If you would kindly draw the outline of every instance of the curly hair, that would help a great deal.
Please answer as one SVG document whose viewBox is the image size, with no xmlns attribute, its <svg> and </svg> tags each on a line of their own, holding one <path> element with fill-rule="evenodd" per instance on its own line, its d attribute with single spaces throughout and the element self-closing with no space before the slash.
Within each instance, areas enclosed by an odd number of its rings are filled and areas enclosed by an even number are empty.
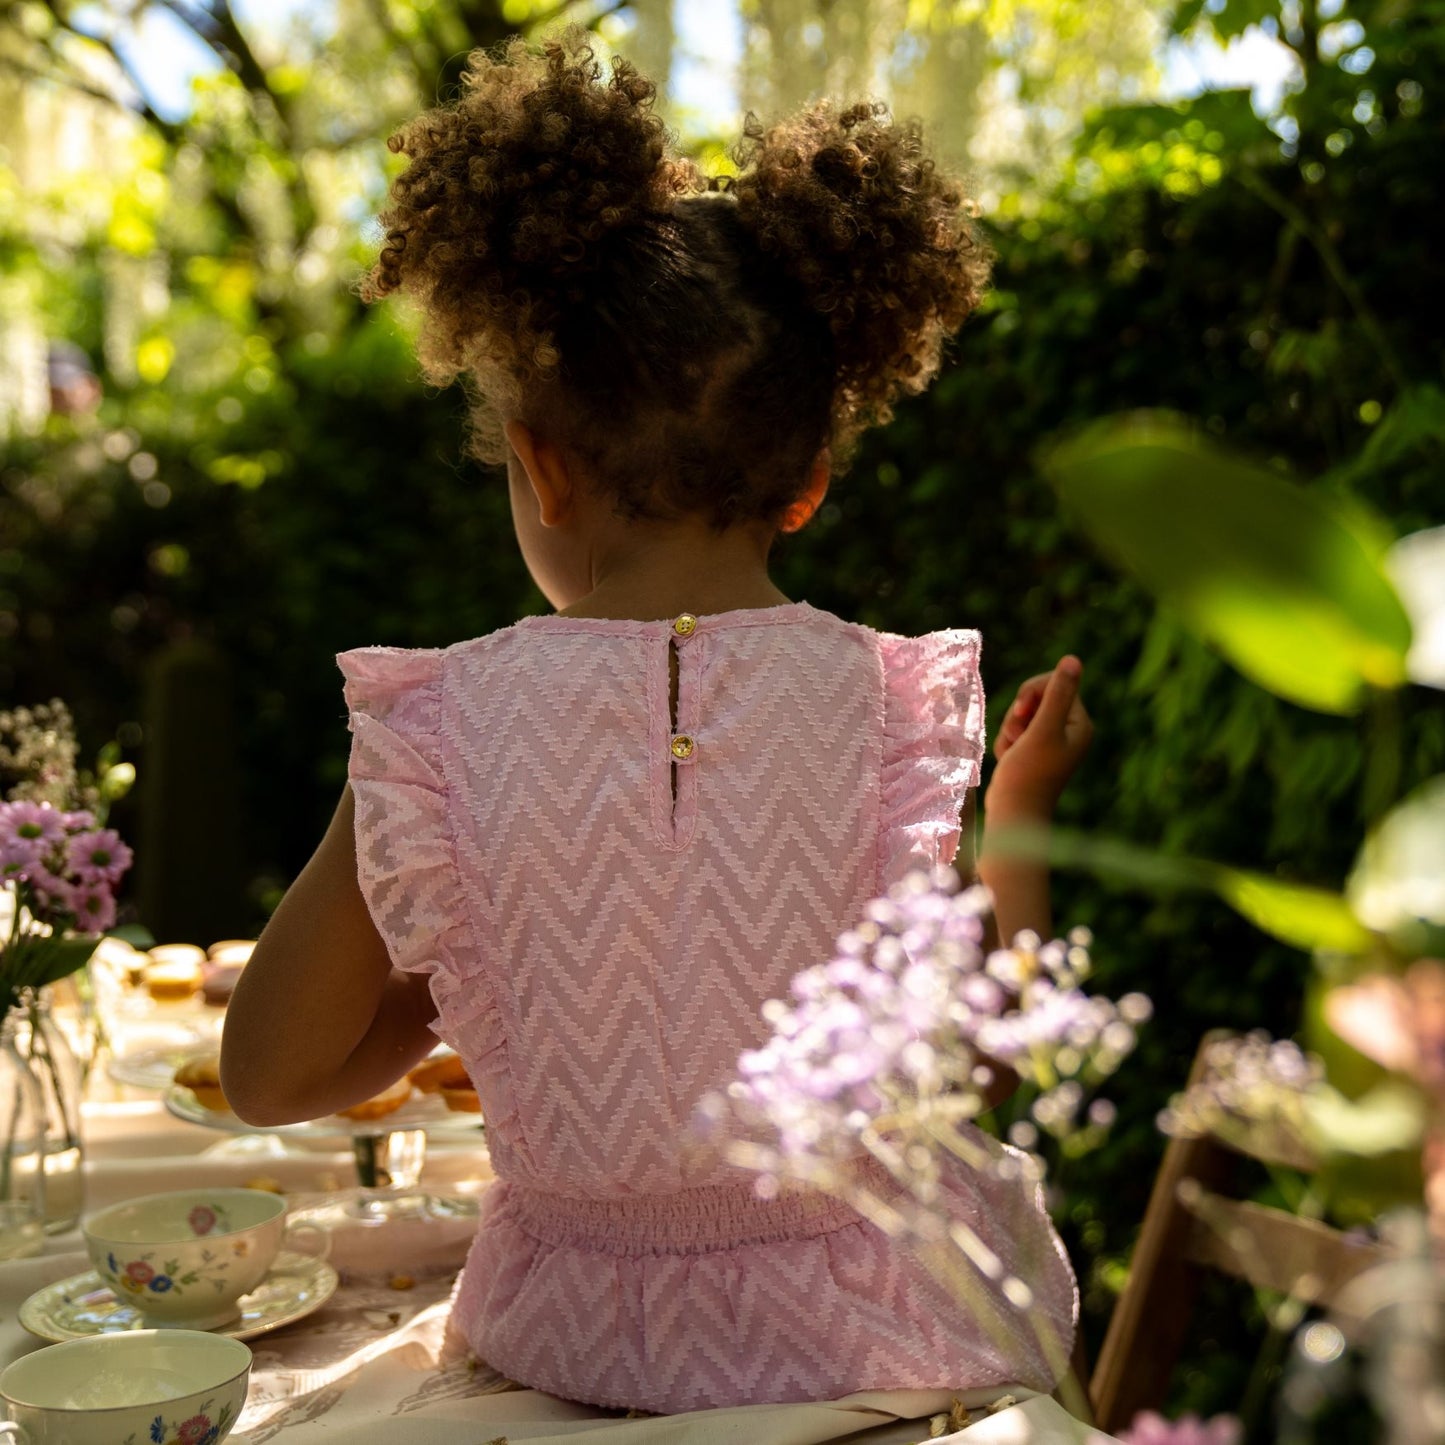
<svg viewBox="0 0 1445 1445">
<path fill-rule="evenodd" d="M 978 304 L 989 266 L 961 186 L 926 155 L 920 122 L 892 123 L 884 104 L 819 102 L 767 129 L 750 113 L 734 156 L 740 175 L 713 181 L 670 149 L 671 137 L 653 110 L 657 87 L 618 57 L 606 82 L 585 31 L 574 25 L 536 50 L 520 37 L 469 56 L 457 99 L 414 118 L 387 143 L 409 159 L 380 215 L 385 242 L 360 291 L 368 302 L 400 291 L 420 307 L 419 360 L 427 380 L 442 386 L 462 377 L 473 401 L 468 452 L 484 464 L 507 460 L 503 421 L 516 418 L 553 442 L 630 518 L 701 514 L 718 528 L 749 519 L 777 520 L 805 488 L 813 461 L 827 447 L 835 477 L 846 470 L 862 432 L 889 420 L 899 396 L 922 391 L 938 371 L 945 343 Z"/>
</svg>

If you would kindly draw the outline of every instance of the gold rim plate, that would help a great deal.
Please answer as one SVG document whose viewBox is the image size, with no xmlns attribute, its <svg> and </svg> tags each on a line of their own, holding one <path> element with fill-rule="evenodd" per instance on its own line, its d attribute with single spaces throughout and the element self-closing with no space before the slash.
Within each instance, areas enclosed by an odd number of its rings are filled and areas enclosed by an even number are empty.
<svg viewBox="0 0 1445 1445">
<path fill-rule="evenodd" d="M 87 1271 L 47 1286 L 31 1295 L 20 1307 L 19 1321 L 28 1332 L 46 1341 L 59 1342 L 101 1334 L 125 1332 L 149 1327 L 137 1307 L 116 1297 L 96 1271 Z M 339 1285 L 338 1273 L 328 1263 L 305 1254 L 281 1252 L 257 1289 L 239 1299 L 240 1317 L 214 1328 L 208 1332 L 244 1341 L 309 1316 L 329 1300 Z"/>
</svg>

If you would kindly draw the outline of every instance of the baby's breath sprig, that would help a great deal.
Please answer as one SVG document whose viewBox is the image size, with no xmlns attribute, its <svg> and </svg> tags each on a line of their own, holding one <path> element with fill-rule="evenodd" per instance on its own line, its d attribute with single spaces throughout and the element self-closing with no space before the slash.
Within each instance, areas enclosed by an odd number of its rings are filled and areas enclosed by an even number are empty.
<svg viewBox="0 0 1445 1445">
<path fill-rule="evenodd" d="M 73 717 L 65 702 L 58 698 L 46 703 L 0 711 L 0 777 L 7 799 L 47 805 L 58 810 L 86 810 L 99 823 L 104 823 L 110 805 L 125 796 L 135 781 L 135 768 L 121 759 L 118 744 L 111 743 L 101 750 L 94 771 L 78 768 L 79 749 Z"/>
<path fill-rule="evenodd" d="M 1088 1093 L 1113 1073 L 1134 1046 L 1137 1027 L 1151 1014 L 1148 998 L 1134 993 L 1115 1002 L 1082 990 L 1091 968 L 1086 929 L 1045 945 L 1032 933 L 1020 933 L 1011 947 L 984 953 L 983 938 L 992 899 L 981 885 L 962 890 L 953 869 L 913 873 L 866 908 L 862 923 L 840 936 L 834 958 L 795 976 L 791 1001 L 772 999 L 762 1009 L 773 1035 L 762 1048 L 741 1055 L 738 1080 L 703 1104 L 705 1123 L 732 1130 L 731 1155 L 760 1173 L 759 1192 L 769 1193 L 783 1177 L 819 1182 L 835 1165 L 868 1153 L 890 1165 L 912 1187 L 922 1187 L 941 1149 L 981 1168 L 986 1156 L 959 1127 L 978 1117 L 1000 1065 L 1009 1067 L 1036 1092 L 1032 1113 L 1038 1127 L 1057 1137 L 1106 1128 L 1112 1113 L 1097 1100 L 1081 1124 L 1080 1112 Z"/>
<path fill-rule="evenodd" d="M 1157 1118 L 1164 1133 L 1180 1137 L 1216 1136 L 1252 1154 L 1309 1169 L 1317 1167 L 1318 1159 L 1309 1118 L 1310 1102 L 1326 1087 L 1323 1061 L 1289 1040 L 1276 1040 L 1260 1029 L 1242 1035 L 1220 1038 L 1206 1047 L 1203 1074 L 1190 1088 L 1174 1096 Z"/>
<path fill-rule="evenodd" d="M 0 712 L 0 771 L 14 780 L 7 795 L 13 800 L 43 803 L 58 809 L 85 803 L 79 796 L 77 769 L 78 748 L 72 715 L 64 702 L 58 698 L 46 703 Z"/>
</svg>

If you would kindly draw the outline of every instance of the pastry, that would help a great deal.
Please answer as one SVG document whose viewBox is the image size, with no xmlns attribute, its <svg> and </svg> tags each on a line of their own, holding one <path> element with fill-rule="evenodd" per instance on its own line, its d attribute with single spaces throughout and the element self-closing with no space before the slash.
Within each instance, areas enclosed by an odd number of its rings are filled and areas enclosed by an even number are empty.
<svg viewBox="0 0 1445 1445">
<path fill-rule="evenodd" d="M 406 1102 L 412 1091 L 411 1081 L 404 1077 L 384 1091 L 353 1106 L 337 1111 L 342 1116 L 359 1121 L 367 1121 L 383 1117 L 393 1112 Z"/>
<path fill-rule="evenodd" d="M 433 1094 L 444 1088 L 470 1088 L 470 1079 L 461 1058 L 453 1053 L 446 1053 L 433 1058 L 428 1058 L 409 1072 L 408 1077 L 416 1088 L 424 1094 Z"/>
<path fill-rule="evenodd" d="M 481 1106 L 477 1091 L 470 1086 L 462 1087 L 443 1086 L 440 1091 L 447 1109 L 454 1112 L 481 1113 Z"/>
<path fill-rule="evenodd" d="M 203 970 L 201 989 L 203 1002 L 208 1006 L 224 1008 L 229 1002 L 244 965 L 237 963 L 209 963 Z"/>
<path fill-rule="evenodd" d="M 182 943 L 174 943 L 154 946 L 149 950 L 150 958 L 153 963 L 177 964 L 188 963 L 198 968 L 206 957 L 206 952 L 197 945 Z"/>
<path fill-rule="evenodd" d="M 142 983 L 145 968 L 150 962 L 149 955 L 136 949 L 120 938 L 107 936 L 102 938 L 91 959 L 92 970 L 98 967 L 104 968 L 117 982 L 136 987 Z"/>
<path fill-rule="evenodd" d="M 176 1070 L 174 1077 L 175 1083 L 191 1090 L 200 1104 L 207 1109 L 218 1112 L 230 1112 L 230 1107 L 221 1088 L 219 1076 L 219 1058 L 215 1056 L 204 1056 L 188 1060 Z"/>
<path fill-rule="evenodd" d="M 200 959 L 176 953 L 162 957 L 163 949 L 151 950 L 151 961 L 143 969 L 143 982 L 151 998 L 158 1002 L 174 1002 L 188 1000 L 202 983 Z"/>
<path fill-rule="evenodd" d="M 249 959 L 256 946 L 256 940 L 224 940 L 212 944 L 207 952 L 211 963 L 244 965 Z"/>
</svg>

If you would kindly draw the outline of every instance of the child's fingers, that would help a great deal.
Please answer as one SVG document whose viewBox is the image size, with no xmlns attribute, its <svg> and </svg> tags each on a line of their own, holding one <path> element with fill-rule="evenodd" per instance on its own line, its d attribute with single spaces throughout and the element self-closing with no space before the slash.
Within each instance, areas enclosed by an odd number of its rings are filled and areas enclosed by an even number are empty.
<svg viewBox="0 0 1445 1445">
<path fill-rule="evenodd" d="M 1040 727 L 1044 731 L 1063 732 L 1070 719 L 1071 712 L 1077 702 L 1083 663 L 1070 654 L 1062 659 L 1050 675 L 1032 725 Z"/>
<path fill-rule="evenodd" d="M 1023 735 L 1035 717 L 1052 673 L 1044 673 L 1029 678 L 1020 686 L 1013 703 L 1005 714 L 995 739 L 994 752 L 996 758 L 1001 758 Z"/>
<path fill-rule="evenodd" d="M 1065 734 L 1069 742 L 1085 749 L 1091 741 L 1094 730 L 1094 723 L 1081 701 L 1076 697 L 1068 715 L 1065 725 Z"/>
<path fill-rule="evenodd" d="M 1042 699 L 1050 674 L 1042 674 L 1028 679 L 1021 685 L 1014 701 L 1005 717 L 1004 727 L 1014 729 L 1015 733 L 1022 731 L 1034 717 Z"/>
</svg>

